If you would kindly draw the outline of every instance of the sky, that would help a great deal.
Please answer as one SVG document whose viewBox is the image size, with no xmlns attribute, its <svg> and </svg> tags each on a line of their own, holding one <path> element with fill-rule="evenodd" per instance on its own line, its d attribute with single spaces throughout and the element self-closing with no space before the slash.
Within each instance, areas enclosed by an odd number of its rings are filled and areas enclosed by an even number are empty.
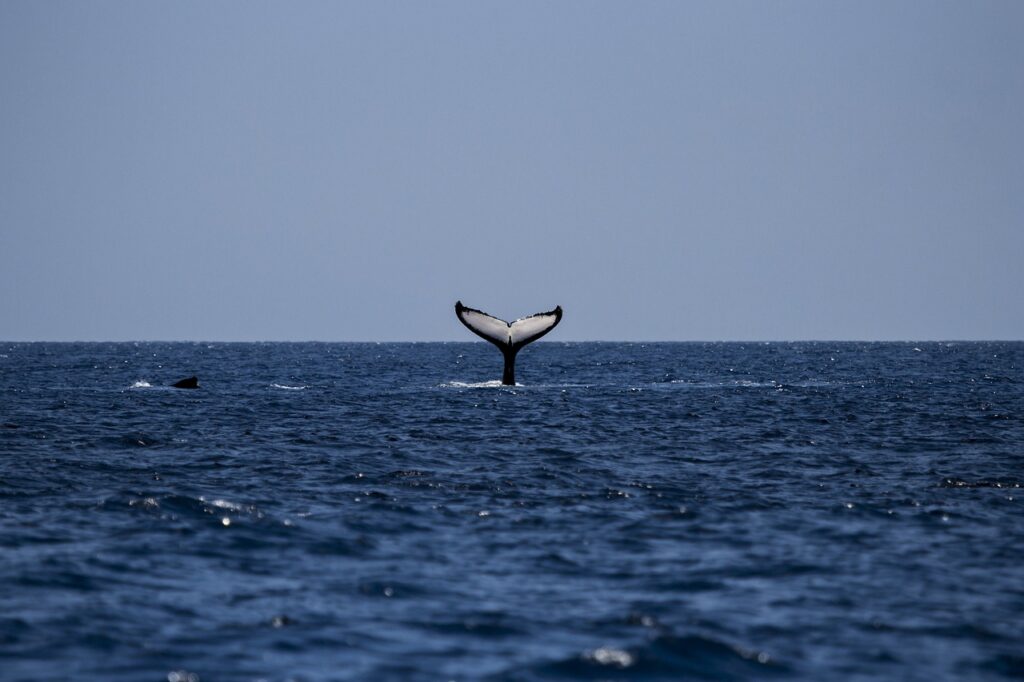
<svg viewBox="0 0 1024 682">
<path fill-rule="evenodd" d="M 390 341 L 475 340 L 454 318 L 455 300 L 509 320 L 562 305 L 566 316 L 549 340 L 577 340 L 1024 339 L 1024 3 L 975 1 L 693 2 L 34 2 L 0 1 L 0 340 L 257 340 Z"/>
</svg>

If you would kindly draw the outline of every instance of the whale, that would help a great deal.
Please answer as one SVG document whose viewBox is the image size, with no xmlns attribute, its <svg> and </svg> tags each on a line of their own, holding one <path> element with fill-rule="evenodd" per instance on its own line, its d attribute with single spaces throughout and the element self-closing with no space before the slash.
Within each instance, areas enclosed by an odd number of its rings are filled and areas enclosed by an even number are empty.
<svg viewBox="0 0 1024 682">
<path fill-rule="evenodd" d="M 182 389 L 199 389 L 198 379 L 195 375 L 178 381 L 171 385 L 172 387 Z"/>
<path fill-rule="evenodd" d="M 546 335 L 557 326 L 562 317 L 562 307 L 557 305 L 552 311 L 539 313 L 508 322 L 476 309 L 470 308 L 457 301 L 455 305 L 456 315 L 460 322 L 472 332 L 495 346 L 503 353 L 504 367 L 502 378 L 502 385 L 515 385 L 515 361 L 517 353 L 524 347 Z"/>
</svg>

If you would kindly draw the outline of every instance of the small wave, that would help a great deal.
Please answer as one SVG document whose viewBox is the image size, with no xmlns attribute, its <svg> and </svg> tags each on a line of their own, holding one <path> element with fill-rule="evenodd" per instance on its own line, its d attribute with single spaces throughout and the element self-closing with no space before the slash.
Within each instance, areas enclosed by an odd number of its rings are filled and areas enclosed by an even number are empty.
<svg viewBox="0 0 1024 682">
<path fill-rule="evenodd" d="M 204 496 L 199 496 L 199 501 L 215 508 L 238 512 L 246 509 L 245 506 L 222 499 L 207 500 Z"/>
<path fill-rule="evenodd" d="M 723 642 L 694 635 L 681 637 L 661 633 L 643 645 L 625 648 L 603 646 L 563 660 L 541 665 L 533 670 L 544 676 L 572 679 L 664 679 L 668 678 L 709 680 L 763 678 L 787 673 L 789 668 L 774 661 L 766 652 L 746 649 Z"/>
<path fill-rule="evenodd" d="M 668 384 L 685 386 L 691 388 L 727 388 L 731 387 L 746 388 L 760 388 L 764 387 L 773 388 L 777 388 L 780 384 L 774 381 L 764 382 L 760 382 L 748 380 L 735 380 L 718 382 L 710 381 L 696 381 L 684 379 L 669 380 Z"/>
<path fill-rule="evenodd" d="M 135 382 L 129 386 L 130 389 L 151 388 L 152 386 L 148 381 L 140 380 Z"/>
<path fill-rule="evenodd" d="M 254 504 L 240 503 L 221 498 L 194 497 L 174 494 L 131 497 L 127 500 L 127 506 L 132 509 L 160 513 L 167 519 L 179 521 L 187 521 L 208 523 L 211 517 L 216 525 L 225 527 L 236 525 L 240 522 L 261 522 L 268 516 L 262 509 Z M 123 508 L 124 499 L 114 497 L 103 501 L 102 506 L 107 509 Z M 282 525 L 292 525 L 288 522 Z"/>
<path fill-rule="evenodd" d="M 303 390 L 308 387 L 304 385 L 294 386 L 272 383 L 271 386 L 273 388 L 285 390 Z"/>
<path fill-rule="evenodd" d="M 150 436 L 144 433 L 138 432 L 123 434 L 120 438 L 111 438 L 107 441 L 120 446 L 133 448 L 138 447 L 150 447 L 159 443 L 157 439 Z"/>
<path fill-rule="evenodd" d="M 982 480 L 970 481 L 958 478 L 946 477 L 939 485 L 939 487 L 948 488 L 997 488 L 1018 489 L 1022 487 L 1022 482 L 1014 480 Z"/>
</svg>

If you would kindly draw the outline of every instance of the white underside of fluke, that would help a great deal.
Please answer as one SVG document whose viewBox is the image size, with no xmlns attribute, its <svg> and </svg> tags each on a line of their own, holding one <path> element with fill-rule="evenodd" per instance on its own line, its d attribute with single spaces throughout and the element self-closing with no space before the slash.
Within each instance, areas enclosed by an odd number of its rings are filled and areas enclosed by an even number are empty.
<svg viewBox="0 0 1024 682">
<path fill-rule="evenodd" d="M 547 333 L 560 321 L 561 309 L 545 313 L 541 313 L 518 319 L 510 323 L 474 309 L 461 307 L 456 309 L 460 320 L 476 334 L 496 344 L 509 346 L 528 343 Z"/>
</svg>

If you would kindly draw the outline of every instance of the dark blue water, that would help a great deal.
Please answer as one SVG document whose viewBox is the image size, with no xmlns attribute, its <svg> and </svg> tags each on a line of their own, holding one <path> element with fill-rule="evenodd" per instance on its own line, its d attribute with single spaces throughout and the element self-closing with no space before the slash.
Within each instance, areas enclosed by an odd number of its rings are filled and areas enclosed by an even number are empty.
<svg viewBox="0 0 1024 682">
<path fill-rule="evenodd" d="M 520 354 L 517 388 L 485 384 L 500 375 L 501 356 L 486 344 L 6 344 L 0 344 L 0 679 L 6 680 L 663 680 L 996 680 L 1024 676 L 1024 351 L 1022 343 L 536 344 Z M 194 372 L 203 386 L 195 392 L 163 387 Z"/>
</svg>

